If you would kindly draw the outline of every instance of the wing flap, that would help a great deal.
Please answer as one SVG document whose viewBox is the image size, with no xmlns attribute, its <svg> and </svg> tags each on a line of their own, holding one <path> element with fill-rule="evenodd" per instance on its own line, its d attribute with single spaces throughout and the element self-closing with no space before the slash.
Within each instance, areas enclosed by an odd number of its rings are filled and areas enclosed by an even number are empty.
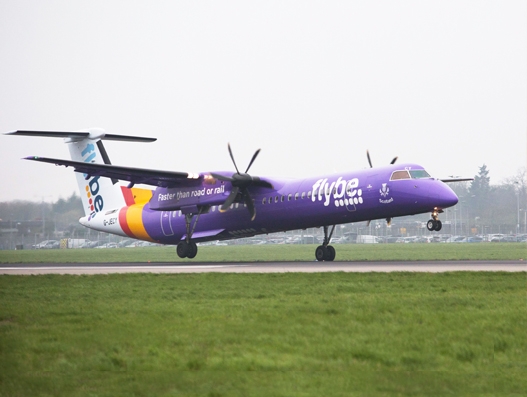
<svg viewBox="0 0 527 397">
<path fill-rule="evenodd" d="M 99 176 L 127 181 L 132 184 L 144 184 L 161 187 L 175 187 L 195 184 L 197 180 L 203 178 L 198 174 L 188 173 L 137 168 L 131 167 L 118 166 L 107 164 L 101 164 L 80 162 L 69 160 L 58 159 L 34 156 L 24 158 L 28 160 L 43 162 L 68 167 L 73 167 L 75 172 L 83 173 L 89 176 Z"/>
</svg>

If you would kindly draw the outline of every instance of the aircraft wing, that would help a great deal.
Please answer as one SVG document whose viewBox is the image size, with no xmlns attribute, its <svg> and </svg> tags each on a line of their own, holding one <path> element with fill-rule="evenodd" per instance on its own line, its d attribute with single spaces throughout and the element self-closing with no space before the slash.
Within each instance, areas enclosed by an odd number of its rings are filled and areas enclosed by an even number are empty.
<svg viewBox="0 0 527 397">
<path fill-rule="evenodd" d="M 446 178 L 440 179 L 441 181 L 446 183 L 453 182 L 459 182 L 472 181 L 475 179 L 473 178 L 463 178 L 449 177 L 451 178 Z"/>
<path fill-rule="evenodd" d="M 43 162 L 69 167 L 73 167 L 75 172 L 83 173 L 90 177 L 95 176 L 99 176 L 128 181 L 132 184 L 144 184 L 162 187 L 174 187 L 188 184 L 189 180 L 197 181 L 200 177 L 200 174 L 181 172 L 177 172 L 156 170 L 127 167 L 104 164 L 89 163 L 58 159 L 49 158 L 34 156 L 24 158 L 28 160 Z"/>
</svg>

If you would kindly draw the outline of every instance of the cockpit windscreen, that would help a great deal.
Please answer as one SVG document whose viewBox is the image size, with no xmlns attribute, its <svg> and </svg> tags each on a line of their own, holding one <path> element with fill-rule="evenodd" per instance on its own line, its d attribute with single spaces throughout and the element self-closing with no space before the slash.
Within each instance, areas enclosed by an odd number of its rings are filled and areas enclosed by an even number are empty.
<svg viewBox="0 0 527 397">
<path fill-rule="evenodd" d="M 392 181 L 394 180 L 415 179 L 419 179 L 430 178 L 431 176 L 423 169 L 418 169 L 414 170 L 404 170 L 394 171 L 391 176 L 390 180 Z"/>
</svg>

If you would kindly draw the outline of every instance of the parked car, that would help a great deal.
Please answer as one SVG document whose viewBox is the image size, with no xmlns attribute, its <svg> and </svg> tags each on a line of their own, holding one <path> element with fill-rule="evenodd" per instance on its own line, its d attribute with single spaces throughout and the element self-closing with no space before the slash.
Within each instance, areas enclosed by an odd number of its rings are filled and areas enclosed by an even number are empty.
<svg viewBox="0 0 527 397">
<path fill-rule="evenodd" d="M 60 248 L 60 242 L 56 240 L 45 240 L 40 243 L 35 245 L 34 246 L 35 249 L 53 249 Z"/>
<path fill-rule="evenodd" d="M 110 242 L 108 243 L 107 243 L 100 245 L 94 248 L 102 249 L 109 248 L 116 248 L 118 247 L 116 243 Z"/>
</svg>

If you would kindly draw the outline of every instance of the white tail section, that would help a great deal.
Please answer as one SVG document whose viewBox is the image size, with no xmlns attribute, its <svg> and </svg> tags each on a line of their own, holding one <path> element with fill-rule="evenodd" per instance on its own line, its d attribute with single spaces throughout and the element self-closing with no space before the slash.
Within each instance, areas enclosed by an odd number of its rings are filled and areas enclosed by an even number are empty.
<svg viewBox="0 0 527 397">
<path fill-rule="evenodd" d="M 85 174 L 75 173 L 79 187 L 81 197 L 86 217 L 90 219 L 100 212 L 104 213 L 108 211 L 118 209 L 126 205 L 124 197 L 120 186 L 116 181 L 109 178 L 97 176 L 91 177 L 87 179 Z M 110 164 L 109 159 L 104 148 L 101 138 L 104 137 L 104 131 L 99 129 L 90 129 L 88 137 L 78 138 L 68 138 L 67 141 L 72 160 L 81 162 L 103 164 Z"/>
<path fill-rule="evenodd" d="M 104 130 L 96 128 L 92 128 L 81 131 L 41 131 L 19 130 L 6 134 L 8 135 L 64 138 L 69 147 L 72 160 L 79 162 L 105 164 L 111 164 L 109 158 L 101 140 L 109 140 L 133 142 L 154 142 L 156 138 L 130 136 L 126 135 L 106 134 Z M 127 205 L 122 190 L 117 180 L 113 180 L 109 178 L 76 173 L 79 189 L 87 220 L 91 219 L 100 212 L 106 213 L 120 208 Z M 60 160 L 52 159 L 47 159 L 43 162 L 61 164 Z M 44 161 L 37 157 L 31 158 L 26 159 Z"/>
</svg>

